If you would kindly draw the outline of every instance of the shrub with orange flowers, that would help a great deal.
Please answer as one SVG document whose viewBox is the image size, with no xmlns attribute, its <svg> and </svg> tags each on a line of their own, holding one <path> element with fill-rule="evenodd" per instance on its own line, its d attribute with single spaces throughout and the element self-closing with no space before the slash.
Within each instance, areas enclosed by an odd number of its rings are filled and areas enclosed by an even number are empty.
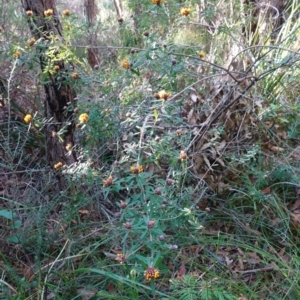
<svg viewBox="0 0 300 300">
<path fill-rule="evenodd" d="M 152 0 L 152 3 L 156 5 L 160 5 L 162 2 L 162 0 Z"/>
<path fill-rule="evenodd" d="M 13 57 L 16 58 L 20 58 L 21 57 L 21 53 L 18 51 L 17 51 L 13 53 Z"/>
<path fill-rule="evenodd" d="M 156 279 L 159 278 L 160 274 L 158 269 L 154 268 L 153 266 L 149 266 L 147 269 L 147 270 L 144 271 L 144 275 L 145 279 L 149 281 L 150 280 Z"/>
<path fill-rule="evenodd" d="M 172 96 L 173 95 L 169 92 L 164 91 L 166 90 L 162 90 L 157 93 L 157 94 L 159 98 L 159 99 L 166 100 Z"/>
<path fill-rule="evenodd" d="M 144 170 L 142 165 L 138 165 L 134 166 L 131 166 L 130 169 L 131 173 L 136 174 L 142 173 Z"/>
<path fill-rule="evenodd" d="M 55 72 L 59 72 L 60 70 L 60 66 L 58 65 L 54 65 L 53 70 Z"/>
<path fill-rule="evenodd" d="M 45 17 L 49 17 L 53 15 L 53 9 L 49 9 L 44 11 L 44 15 Z"/>
<path fill-rule="evenodd" d="M 30 114 L 26 114 L 23 120 L 24 120 L 24 122 L 28 124 L 29 123 L 32 121 L 32 115 Z"/>
<path fill-rule="evenodd" d="M 26 14 L 28 17 L 32 17 L 33 15 L 33 11 L 32 10 L 28 10 L 27 9 Z"/>
<path fill-rule="evenodd" d="M 130 64 L 128 60 L 126 59 L 125 58 L 122 62 L 122 64 L 121 64 L 123 68 L 128 69 L 130 69 Z"/>
<path fill-rule="evenodd" d="M 180 160 L 183 161 L 187 160 L 188 157 L 185 151 L 183 150 L 181 150 L 180 153 Z"/>
<path fill-rule="evenodd" d="M 198 52 L 199 57 L 202 59 L 203 59 L 207 56 L 206 55 L 204 51 L 199 51 L 201 52 Z"/>
<path fill-rule="evenodd" d="M 62 167 L 63 165 L 63 163 L 62 162 L 58 162 L 58 163 L 54 165 L 54 169 L 58 169 Z"/>
<path fill-rule="evenodd" d="M 63 10 L 62 13 L 63 16 L 70 16 L 71 13 L 69 9 L 65 9 L 67 10 Z"/>
<path fill-rule="evenodd" d="M 115 259 L 115 260 L 121 264 L 122 264 L 126 261 L 126 257 L 125 254 L 121 253 L 119 253 Z"/>
<path fill-rule="evenodd" d="M 181 8 L 180 10 L 180 14 L 183 16 L 188 16 L 190 14 L 191 10 L 192 9 L 186 8 Z"/>
<path fill-rule="evenodd" d="M 103 180 L 103 185 L 106 187 L 112 186 L 114 182 L 113 177 L 111 175 L 105 180 Z"/>
<path fill-rule="evenodd" d="M 80 78 L 79 74 L 77 72 L 73 72 L 71 75 L 72 78 L 75 79 L 75 80 Z"/>
<path fill-rule="evenodd" d="M 86 113 L 82 113 L 81 115 L 80 113 L 79 119 L 80 123 L 87 123 L 89 118 L 88 114 Z"/>
<path fill-rule="evenodd" d="M 31 47 L 32 46 L 36 43 L 36 39 L 34 38 L 32 38 L 27 41 L 27 45 Z"/>
</svg>

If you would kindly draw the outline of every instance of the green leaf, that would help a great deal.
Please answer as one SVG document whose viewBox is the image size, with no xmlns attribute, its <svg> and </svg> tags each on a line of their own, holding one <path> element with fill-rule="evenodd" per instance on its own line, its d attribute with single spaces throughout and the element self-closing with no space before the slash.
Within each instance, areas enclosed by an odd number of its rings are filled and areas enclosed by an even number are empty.
<svg viewBox="0 0 300 300">
<path fill-rule="evenodd" d="M 20 241 L 17 235 L 13 235 L 15 236 L 8 237 L 7 240 L 8 242 L 18 244 Z"/>
<path fill-rule="evenodd" d="M 158 109 L 154 109 L 153 114 L 155 119 L 155 123 L 157 121 L 159 114 L 157 110 Z"/>
<path fill-rule="evenodd" d="M 0 210 L 0 216 L 1 216 L 7 219 L 12 220 L 13 216 L 12 212 L 7 210 Z"/>
<path fill-rule="evenodd" d="M 13 226 L 13 229 L 17 229 L 21 227 L 21 221 L 20 220 L 16 220 L 13 224 L 12 228 Z"/>
</svg>

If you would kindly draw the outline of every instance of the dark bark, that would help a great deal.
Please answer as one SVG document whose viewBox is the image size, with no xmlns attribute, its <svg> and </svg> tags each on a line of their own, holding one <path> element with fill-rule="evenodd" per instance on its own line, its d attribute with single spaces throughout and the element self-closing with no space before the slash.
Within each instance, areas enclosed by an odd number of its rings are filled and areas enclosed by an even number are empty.
<svg viewBox="0 0 300 300">
<path fill-rule="evenodd" d="M 88 50 L 88 61 L 91 67 L 95 68 L 96 65 L 99 65 L 98 53 L 98 49 L 93 47 L 96 43 L 97 39 L 97 35 L 94 27 L 95 27 L 97 16 L 98 9 L 95 0 L 85 0 L 84 3 L 87 20 L 89 29 L 89 34 L 88 41 L 90 46 L 91 46 Z"/>
<path fill-rule="evenodd" d="M 117 14 L 118 18 L 121 18 L 122 16 L 123 11 L 122 2 L 119 0 L 114 0 L 114 2 L 113 0 L 114 4 Z"/>
<path fill-rule="evenodd" d="M 75 92 L 69 84 L 70 80 L 68 78 L 72 67 L 65 65 L 64 61 L 60 61 L 50 62 L 47 53 L 50 41 L 54 37 L 62 38 L 62 27 L 59 19 L 54 0 L 22 0 L 24 11 L 33 11 L 33 16 L 28 18 L 28 23 L 33 36 L 37 41 L 41 41 L 43 47 L 37 47 L 41 68 L 44 73 L 46 70 L 46 66 L 52 63 L 59 66 L 59 73 L 55 74 L 47 73 L 47 80 L 44 87 L 46 97 L 45 106 L 45 116 L 47 120 L 45 127 L 46 147 L 48 161 L 52 167 L 59 162 L 65 165 L 72 165 L 76 160 L 76 155 L 74 151 L 70 150 L 74 145 L 74 138 L 75 122 L 73 112 L 66 109 L 70 104 L 75 106 Z M 58 171 L 59 186 L 62 190 L 65 186 L 64 179 Z M 53 9 L 53 15 L 48 17 L 44 17 L 44 12 L 49 9 Z"/>
<path fill-rule="evenodd" d="M 272 37 L 276 37 L 276 35 L 284 22 L 283 14 L 286 4 L 284 0 L 271 0 L 267 1 L 263 0 L 249 0 L 245 2 L 253 6 L 253 20 L 251 23 L 251 30 L 253 33 L 257 31 L 257 26 L 263 26 L 266 32 L 271 26 Z M 257 22 L 259 16 L 264 18 L 264 24 L 258 24 Z"/>
</svg>

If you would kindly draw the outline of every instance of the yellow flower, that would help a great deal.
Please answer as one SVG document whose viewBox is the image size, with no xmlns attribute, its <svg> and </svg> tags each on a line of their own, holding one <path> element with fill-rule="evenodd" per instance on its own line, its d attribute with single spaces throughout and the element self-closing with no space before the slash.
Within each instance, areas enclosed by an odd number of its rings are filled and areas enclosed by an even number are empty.
<svg viewBox="0 0 300 300">
<path fill-rule="evenodd" d="M 69 9 L 65 9 L 67 10 L 63 10 L 62 13 L 63 16 L 70 16 L 71 13 Z"/>
<path fill-rule="evenodd" d="M 106 187 L 112 186 L 114 182 L 113 179 L 113 178 L 114 177 L 110 176 L 105 180 L 103 180 L 103 185 Z"/>
<path fill-rule="evenodd" d="M 125 254 L 121 253 L 119 253 L 115 259 L 117 261 L 121 264 L 123 264 L 125 262 L 126 258 Z"/>
<path fill-rule="evenodd" d="M 54 169 L 58 169 L 62 167 L 63 166 L 62 162 L 58 162 L 58 163 L 54 165 Z"/>
<path fill-rule="evenodd" d="M 162 2 L 162 0 L 152 0 L 152 3 L 158 5 L 160 5 Z"/>
<path fill-rule="evenodd" d="M 122 61 L 122 67 L 126 69 L 130 69 L 130 64 L 128 60 L 126 59 Z"/>
<path fill-rule="evenodd" d="M 144 171 L 143 167 L 142 165 L 139 165 L 135 166 L 131 166 L 130 169 L 133 174 L 138 174 Z"/>
<path fill-rule="evenodd" d="M 144 273 L 144 276 L 146 280 L 150 280 L 159 278 L 160 275 L 159 270 L 151 266 L 150 265 Z"/>
<path fill-rule="evenodd" d="M 188 157 L 185 151 L 183 150 L 181 150 L 180 153 L 180 160 L 183 161 L 188 159 Z"/>
<path fill-rule="evenodd" d="M 88 114 L 86 113 L 84 113 L 80 115 L 79 118 L 80 123 L 87 123 L 89 118 Z"/>
<path fill-rule="evenodd" d="M 23 120 L 24 120 L 24 122 L 28 124 L 29 123 L 32 121 L 32 115 L 30 114 L 26 114 Z"/>
<path fill-rule="evenodd" d="M 73 72 L 71 75 L 72 78 L 75 79 L 79 79 L 80 77 L 78 73 L 77 72 Z"/>
<path fill-rule="evenodd" d="M 186 8 L 182 8 L 180 9 L 180 13 L 182 16 L 186 16 L 190 14 L 191 10 L 192 9 Z"/>
<path fill-rule="evenodd" d="M 19 51 L 17 51 L 13 53 L 13 57 L 16 58 L 20 58 L 21 54 Z"/>
<path fill-rule="evenodd" d="M 34 38 L 32 38 L 27 41 L 28 46 L 30 46 L 30 47 L 34 45 L 36 43 L 36 39 Z"/>
<path fill-rule="evenodd" d="M 201 52 L 198 52 L 199 57 L 202 59 L 203 59 L 207 56 L 206 55 L 204 51 L 199 51 Z"/>
<path fill-rule="evenodd" d="M 165 100 L 166 100 L 172 96 L 172 95 L 169 91 L 168 94 L 165 90 L 161 90 L 163 91 L 158 92 L 158 95 L 160 99 Z"/>
<path fill-rule="evenodd" d="M 54 15 L 53 14 L 53 9 L 49 9 L 44 11 L 44 16 L 47 17 Z"/>
<path fill-rule="evenodd" d="M 153 95 L 156 99 L 160 99 L 160 98 L 159 94 L 155 92 Z"/>
<path fill-rule="evenodd" d="M 53 70 L 54 72 L 58 72 L 60 70 L 60 66 L 58 65 L 54 65 Z"/>
<path fill-rule="evenodd" d="M 33 15 L 33 11 L 32 10 L 28 10 L 27 9 L 26 14 L 28 17 L 32 17 Z"/>
</svg>

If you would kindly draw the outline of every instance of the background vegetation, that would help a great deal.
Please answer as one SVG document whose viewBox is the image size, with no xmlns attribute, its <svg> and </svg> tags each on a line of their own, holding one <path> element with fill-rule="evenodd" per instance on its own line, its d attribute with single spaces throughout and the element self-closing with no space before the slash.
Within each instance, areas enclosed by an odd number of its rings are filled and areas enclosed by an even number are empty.
<svg viewBox="0 0 300 300">
<path fill-rule="evenodd" d="M 300 295 L 299 283 L 300 159 L 299 137 L 300 125 L 299 78 L 299 0 L 287 1 L 284 7 L 273 0 L 270 4 L 236 1 L 127 0 L 121 1 L 57 1 L 55 11 L 44 13 L 45 23 L 60 19 L 63 36 L 50 31 L 44 40 L 33 37 L 29 27 L 38 17 L 30 13 L 19 2 L 0 0 L 0 271 L 0 299 L 163 299 L 298 299 Z M 49 132 L 46 128 L 57 125 L 45 112 L 47 93 L 46 87 L 53 79 L 58 89 L 65 85 L 77 95 L 62 108 L 68 118 L 59 131 Z M 64 145 L 66 157 L 76 153 L 76 161 L 68 164 L 59 157 L 49 159 L 48 138 L 58 145 Z M 64 144 L 66 129 L 75 120 L 74 144 Z M 63 62 L 66 67 L 62 70 L 57 64 Z M 41 67 L 41 54 L 45 59 Z"/>
</svg>

